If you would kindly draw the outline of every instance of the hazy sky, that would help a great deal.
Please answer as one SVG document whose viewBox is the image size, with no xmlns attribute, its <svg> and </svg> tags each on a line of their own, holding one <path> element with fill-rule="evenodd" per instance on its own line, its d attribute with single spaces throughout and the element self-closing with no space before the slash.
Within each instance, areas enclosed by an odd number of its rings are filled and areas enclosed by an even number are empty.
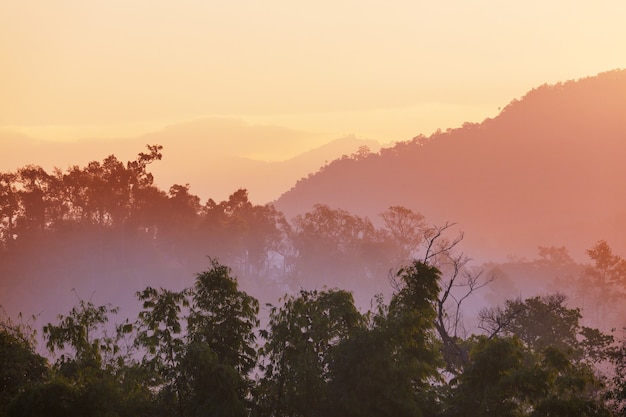
<svg viewBox="0 0 626 417">
<path fill-rule="evenodd" d="M 540 84 L 568 80 L 626 66 L 626 2 L 620 0 L 597 1 L 529 0 L 522 2 L 486 0 L 396 1 L 343 0 L 302 2 L 282 0 L 250 1 L 172 0 L 0 0 L 0 127 L 44 139 L 65 140 L 86 137 L 116 137 L 134 135 L 170 124 L 208 116 L 229 116 L 254 124 L 268 124 L 311 133 L 303 143 L 303 147 L 346 134 L 387 142 L 460 125 L 464 121 L 478 122 L 496 115 L 499 108 Z"/>
</svg>

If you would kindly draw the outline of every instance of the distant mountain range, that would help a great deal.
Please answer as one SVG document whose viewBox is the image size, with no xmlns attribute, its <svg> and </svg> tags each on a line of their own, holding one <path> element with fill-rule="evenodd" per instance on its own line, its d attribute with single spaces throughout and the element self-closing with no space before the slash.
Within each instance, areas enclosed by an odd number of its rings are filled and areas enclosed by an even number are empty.
<svg viewBox="0 0 626 417">
<path fill-rule="evenodd" d="M 239 188 L 248 189 L 251 201 L 262 204 L 275 200 L 283 192 L 294 184 L 298 180 L 317 170 L 326 163 L 342 156 L 354 154 L 360 147 L 365 146 L 377 151 L 380 146 L 375 140 L 360 139 L 352 136 L 347 136 L 310 150 L 287 160 L 268 162 L 240 156 L 224 154 L 205 154 L 192 147 L 172 147 L 164 149 L 164 160 L 150 167 L 158 184 L 164 188 L 164 184 L 189 183 L 191 192 L 200 196 L 204 200 L 212 197 L 215 201 L 224 199 Z M 173 171 L 172 166 L 180 167 Z"/>
<path fill-rule="evenodd" d="M 460 128 L 437 132 L 429 137 L 421 136 L 369 155 L 333 161 L 314 175 L 300 181 L 274 203 L 288 217 L 310 210 L 317 203 L 323 203 L 377 220 L 378 214 L 391 205 L 402 205 L 422 213 L 432 223 L 457 222 L 465 234 L 465 247 L 468 254 L 481 260 L 536 255 L 537 246 L 566 246 L 575 257 L 583 257 L 585 250 L 601 239 L 607 240 L 617 253 L 626 255 L 626 70 L 615 70 L 595 76 L 553 85 L 544 85 L 532 90 L 519 100 L 514 100 L 495 117 L 478 124 L 466 123 Z"/>
<path fill-rule="evenodd" d="M 64 170 L 71 165 L 83 166 L 93 160 L 101 160 L 112 153 L 121 161 L 133 160 L 139 152 L 145 151 L 145 144 L 159 144 L 164 146 L 163 159 L 150 167 L 158 186 L 166 191 L 174 184 L 190 184 L 191 192 L 200 196 L 203 202 L 210 198 L 221 202 L 240 187 L 248 189 L 251 200 L 259 205 L 276 199 L 299 179 L 317 170 L 327 162 L 355 152 L 363 145 L 375 151 L 380 148 L 379 142 L 349 136 L 336 139 L 331 142 L 298 154 L 301 140 L 308 134 L 276 126 L 250 125 L 238 119 L 216 118 L 205 118 L 169 126 L 161 130 L 126 139 L 95 139 L 70 142 L 53 142 L 40 140 L 7 130 L 0 130 L 1 172 L 12 171 L 29 164 L 40 165 L 50 172 L 54 166 Z M 262 155 L 279 152 L 297 155 L 280 161 L 264 161 Z"/>
</svg>

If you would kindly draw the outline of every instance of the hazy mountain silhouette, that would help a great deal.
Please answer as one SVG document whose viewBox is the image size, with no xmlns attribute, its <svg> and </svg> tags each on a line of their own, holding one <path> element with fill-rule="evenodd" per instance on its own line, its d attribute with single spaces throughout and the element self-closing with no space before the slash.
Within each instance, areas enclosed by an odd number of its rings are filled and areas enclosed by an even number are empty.
<svg viewBox="0 0 626 417">
<path fill-rule="evenodd" d="M 203 198 L 223 199 L 240 187 L 248 190 L 252 201 L 256 203 L 266 203 L 275 199 L 299 179 L 316 170 L 326 162 L 345 154 L 351 154 L 364 145 L 378 150 L 379 146 L 376 141 L 361 139 L 348 135 L 284 161 L 274 161 L 270 162 L 229 154 L 206 154 L 197 152 L 198 147 L 186 146 L 165 147 L 163 160 L 154 166 L 152 170 L 159 184 L 189 183 L 192 192 Z M 181 167 L 172 170 L 172 166 Z"/>
<path fill-rule="evenodd" d="M 520 100 L 514 100 L 496 117 L 477 124 L 466 123 L 460 128 L 436 133 L 428 137 L 420 136 L 368 156 L 336 160 L 308 178 L 301 181 L 277 200 L 276 207 L 289 217 L 309 210 L 315 203 L 323 203 L 376 219 L 378 214 L 391 205 L 401 205 L 423 213 L 430 222 L 455 221 L 466 233 L 465 247 L 470 255 L 482 259 L 511 255 L 526 256 L 536 253 L 537 245 L 565 245 L 578 257 L 598 239 L 607 239 L 618 253 L 626 253 L 626 198 L 624 193 L 626 142 L 626 70 L 615 70 L 575 81 L 541 86 L 529 92 Z"/>
<path fill-rule="evenodd" d="M 189 184 L 193 193 L 198 195 L 204 200 L 211 198 L 218 200 L 225 199 L 238 188 L 247 188 L 254 203 L 265 203 L 275 199 L 299 179 L 316 170 L 326 162 L 355 151 L 361 146 L 367 146 L 377 151 L 379 144 L 374 140 L 365 140 L 350 136 L 338 139 L 300 154 L 298 141 L 306 137 L 307 133 L 276 126 L 262 125 L 251 125 L 237 119 L 217 118 L 205 118 L 169 126 L 159 131 L 151 132 L 137 137 L 124 139 L 95 139 L 71 142 L 54 142 L 39 140 L 8 130 L 0 130 L 0 149 L 3 155 L 0 165 L 0 171 L 11 171 L 29 164 L 40 165 L 49 170 L 55 167 L 64 169 L 71 165 L 84 165 L 91 161 L 113 154 L 123 160 L 133 159 L 138 149 L 143 149 L 147 143 L 164 145 L 163 160 L 151 167 L 158 185 L 166 191 L 172 184 Z M 266 162 L 263 158 L 264 154 L 281 154 L 299 154 L 281 161 Z"/>
</svg>

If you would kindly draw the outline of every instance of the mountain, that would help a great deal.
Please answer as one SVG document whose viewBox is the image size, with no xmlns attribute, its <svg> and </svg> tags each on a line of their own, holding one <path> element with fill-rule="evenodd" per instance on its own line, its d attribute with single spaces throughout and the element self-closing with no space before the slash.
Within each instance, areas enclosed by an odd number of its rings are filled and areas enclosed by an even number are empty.
<svg viewBox="0 0 626 417">
<path fill-rule="evenodd" d="M 380 147 L 376 141 L 347 136 L 310 150 L 287 160 L 268 162 L 232 154 L 206 153 L 198 152 L 195 147 L 178 145 L 164 148 L 164 159 L 150 168 L 161 188 L 167 189 L 173 183 L 184 184 L 189 183 L 191 191 L 205 199 L 224 200 L 238 188 L 245 188 L 249 191 L 250 199 L 256 203 L 266 203 L 275 199 L 299 179 L 315 171 L 326 162 L 347 154 L 352 154 L 363 146 L 376 150 Z"/>
<path fill-rule="evenodd" d="M 217 118 L 205 118 L 165 127 L 161 130 L 126 139 L 90 139 L 71 142 L 51 142 L 25 136 L 9 130 L 0 130 L 0 149 L 4 157 L 0 160 L 0 171 L 12 171 L 29 164 L 40 165 L 50 172 L 55 166 L 64 170 L 71 165 L 83 166 L 93 160 L 101 160 L 112 153 L 120 160 L 133 160 L 139 152 L 144 151 L 146 144 L 159 144 L 164 146 L 163 159 L 150 167 L 158 186 L 167 191 L 172 184 L 190 184 L 191 192 L 200 196 L 203 201 L 212 198 L 218 201 L 227 199 L 230 194 L 239 188 L 247 188 L 254 203 L 265 203 L 273 200 L 299 179 L 316 170 L 326 162 L 347 154 L 352 154 L 362 145 L 378 151 L 378 142 L 349 136 L 337 139 L 313 149 L 302 150 L 301 142 L 310 134 L 277 126 L 261 125 L 251 125 L 237 119 Z M 264 153 L 270 155 L 297 155 L 281 161 L 262 161 Z"/>
<path fill-rule="evenodd" d="M 626 254 L 626 198 L 624 191 L 626 176 L 626 70 L 615 70 L 592 77 L 535 88 L 519 100 L 514 100 L 495 117 L 479 123 L 466 123 L 460 128 L 437 132 L 429 137 L 421 136 L 366 156 L 336 160 L 321 169 L 314 175 L 300 181 L 274 203 L 289 217 L 308 211 L 315 203 L 323 203 L 377 220 L 378 214 L 391 205 L 401 205 L 420 212 L 432 223 L 456 222 L 465 233 L 464 248 L 469 255 L 482 260 L 536 255 L 537 246 L 566 246 L 574 256 L 583 257 L 585 250 L 601 239 L 607 240 L 617 253 Z"/>
</svg>

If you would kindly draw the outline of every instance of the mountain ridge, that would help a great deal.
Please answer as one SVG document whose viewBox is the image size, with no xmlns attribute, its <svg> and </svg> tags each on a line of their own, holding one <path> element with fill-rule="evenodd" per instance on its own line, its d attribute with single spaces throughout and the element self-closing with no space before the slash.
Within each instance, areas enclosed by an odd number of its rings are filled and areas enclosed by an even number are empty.
<svg viewBox="0 0 626 417">
<path fill-rule="evenodd" d="M 465 123 L 462 127 L 415 138 L 359 159 L 336 160 L 297 184 L 275 201 L 275 206 L 289 217 L 307 211 L 318 202 L 373 218 L 391 205 L 402 205 L 423 213 L 430 222 L 454 221 L 466 232 L 467 246 L 480 257 L 530 256 L 540 244 L 572 247 L 574 254 L 580 254 L 600 238 L 610 240 L 619 250 L 626 251 L 626 238 L 615 230 L 626 226 L 626 203 L 619 193 L 621 180 L 626 179 L 626 167 L 622 160 L 626 150 L 626 70 L 614 70 L 578 80 L 537 87 L 518 100 L 514 100 L 496 116 L 479 123 Z"/>
</svg>

